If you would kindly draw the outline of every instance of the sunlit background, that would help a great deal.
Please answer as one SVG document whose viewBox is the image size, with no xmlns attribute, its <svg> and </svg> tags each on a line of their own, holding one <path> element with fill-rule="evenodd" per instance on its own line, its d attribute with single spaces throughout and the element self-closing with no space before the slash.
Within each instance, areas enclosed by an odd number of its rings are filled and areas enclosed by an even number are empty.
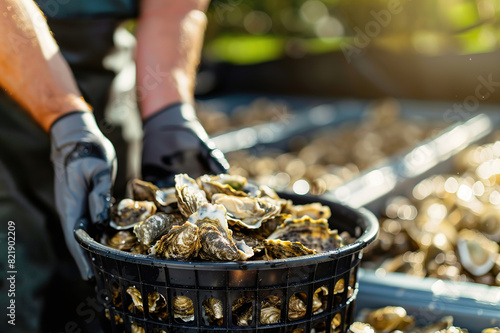
<svg viewBox="0 0 500 333">
<path fill-rule="evenodd" d="M 202 91 L 262 91 L 284 93 L 366 97 L 378 97 L 385 96 L 430 99 L 462 99 L 473 92 L 479 75 L 498 74 L 496 66 L 500 33 L 499 20 L 500 0 L 377 0 L 348 1 L 344 0 L 216 0 L 211 2 L 208 14 L 209 21 L 203 60 L 207 64 L 226 64 L 223 69 L 218 68 L 218 85 L 203 87 Z M 278 77 L 265 82 L 263 71 Z M 227 68 L 238 68 L 238 72 L 229 74 Z M 279 84 L 279 77 L 290 81 Z"/>
</svg>

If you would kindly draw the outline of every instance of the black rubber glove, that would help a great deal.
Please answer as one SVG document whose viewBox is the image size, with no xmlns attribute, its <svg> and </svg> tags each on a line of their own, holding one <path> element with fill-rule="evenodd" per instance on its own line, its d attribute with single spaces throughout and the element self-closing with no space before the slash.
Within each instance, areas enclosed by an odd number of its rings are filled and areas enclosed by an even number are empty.
<svg viewBox="0 0 500 333">
<path fill-rule="evenodd" d="M 93 114 L 89 112 L 74 112 L 63 116 L 54 122 L 50 130 L 51 140 L 51 158 L 54 166 L 55 176 L 55 193 L 56 205 L 59 215 L 67 246 L 77 264 L 83 279 L 87 280 L 92 274 L 90 263 L 74 237 L 75 223 L 82 218 L 89 218 L 93 223 L 102 224 L 108 221 L 111 201 L 111 190 L 116 174 L 116 158 L 115 151 L 111 143 L 100 131 L 95 121 Z"/>
<path fill-rule="evenodd" d="M 145 120 L 144 125 L 144 131 L 142 161 L 142 176 L 144 180 L 152 182 L 160 187 L 169 187 L 174 185 L 174 175 L 178 173 L 186 173 L 193 178 L 206 174 L 216 174 L 228 172 L 229 165 L 222 152 L 216 148 L 197 119 L 194 108 L 190 104 L 178 103 L 167 107 Z"/>
</svg>

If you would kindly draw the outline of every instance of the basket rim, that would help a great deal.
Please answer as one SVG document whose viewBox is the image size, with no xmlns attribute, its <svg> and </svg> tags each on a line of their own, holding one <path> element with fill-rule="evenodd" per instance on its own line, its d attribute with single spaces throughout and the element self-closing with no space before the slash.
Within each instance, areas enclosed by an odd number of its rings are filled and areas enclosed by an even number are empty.
<svg viewBox="0 0 500 333">
<path fill-rule="evenodd" d="M 161 259 L 148 255 L 130 253 L 111 248 L 99 243 L 90 236 L 87 232 L 89 223 L 87 219 L 80 220 L 75 227 L 74 234 L 77 241 L 83 249 L 89 252 L 122 262 L 157 267 L 164 267 L 182 269 L 217 270 L 239 270 L 262 269 L 270 269 L 294 267 L 309 264 L 314 264 L 344 257 L 360 251 L 371 243 L 377 238 L 379 230 L 379 224 L 377 219 L 372 212 L 362 207 L 354 209 L 344 204 L 316 196 L 310 195 L 300 195 L 289 193 L 280 193 L 280 197 L 287 199 L 303 201 L 318 202 L 335 208 L 335 210 L 342 210 L 351 215 L 355 215 L 358 220 L 365 222 L 366 228 L 361 236 L 360 235 L 354 243 L 335 249 L 317 254 L 283 259 L 227 262 L 179 261 Z"/>
</svg>

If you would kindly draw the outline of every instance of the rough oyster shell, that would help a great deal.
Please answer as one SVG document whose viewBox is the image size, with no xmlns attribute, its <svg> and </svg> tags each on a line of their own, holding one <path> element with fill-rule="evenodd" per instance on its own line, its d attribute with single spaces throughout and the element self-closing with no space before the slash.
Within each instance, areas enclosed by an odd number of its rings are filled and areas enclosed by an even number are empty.
<svg viewBox="0 0 500 333">
<path fill-rule="evenodd" d="M 291 214 L 294 219 L 303 217 L 308 216 L 312 219 L 327 219 L 331 217 L 331 211 L 329 207 L 316 202 L 317 203 L 313 203 L 304 205 L 288 205 L 283 211 L 283 213 Z"/>
<path fill-rule="evenodd" d="M 183 225 L 174 227 L 155 244 L 151 250 L 151 254 L 155 255 L 162 258 L 187 260 L 196 257 L 201 247 L 199 232 L 199 228 L 195 225 L 189 222 L 185 222 Z"/>
<path fill-rule="evenodd" d="M 224 311 L 222 302 L 218 299 L 213 297 L 211 298 L 205 299 L 202 304 L 205 309 L 210 324 L 220 326 L 223 324 L 223 313 Z"/>
<path fill-rule="evenodd" d="M 175 296 L 173 300 L 173 312 L 174 318 L 178 318 L 184 321 L 185 322 L 193 321 L 194 319 L 194 307 L 193 302 L 190 297 L 184 296 Z"/>
<path fill-rule="evenodd" d="M 158 238 L 169 231 L 173 226 L 178 226 L 184 223 L 182 215 L 174 213 L 170 214 L 162 213 L 158 213 L 151 216 L 146 219 L 146 220 L 135 226 L 133 231 L 140 243 L 149 246 Z"/>
<path fill-rule="evenodd" d="M 245 197 L 221 194 L 221 193 L 212 195 L 212 203 L 222 205 L 226 208 L 228 221 L 232 224 L 242 228 L 251 229 L 256 229 L 260 227 L 263 222 L 279 214 L 281 210 L 281 203 L 267 197 L 261 198 Z"/>
<path fill-rule="evenodd" d="M 292 295 L 289 300 L 289 307 L 288 318 L 291 320 L 297 320 L 302 318 L 306 315 L 307 307 L 307 295 L 304 293 L 297 293 L 293 295 Z"/>
<path fill-rule="evenodd" d="M 116 215 L 113 219 L 114 224 L 119 228 L 121 227 L 130 228 L 136 224 L 140 223 L 150 216 L 156 213 L 156 207 L 154 202 L 146 201 L 137 201 L 130 199 L 124 199 L 119 202 L 116 211 Z"/>
<path fill-rule="evenodd" d="M 298 242 L 294 242 L 277 240 L 264 240 L 265 253 L 264 260 L 282 259 L 306 255 L 315 254 L 315 251 L 307 248 L 302 244 Z"/>
<path fill-rule="evenodd" d="M 262 325 L 267 325 L 279 322 L 281 317 L 281 298 L 277 296 L 268 296 L 265 300 L 261 302 L 261 306 L 260 321 Z"/>
<path fill-rule="evenodd" d="M 313 299 L 312 310 L 314 315 L 318 314 L 322 312 L 326 309 L 327 305 L 327 297 L 329 293 L 329 289 L 325 286 L 323 286 L 317 289 L 316 289 L 313 295 Z"/>
<path fill-rule="evenodd" d="M 275 239 L 287 240 L 293 242 L 299 242 L 308 248 L 320 252 L 331 250 L 342 246 L 342 240 L 335 229 L 330 231 L 327 220 L 323 219 L 317 220 L 312 220 L 309 216 L 305 216 L 299 219 L 287 220 L 281 225 L 267 238 L 268 240 Z"/>
<path fill-rule="evenodd" d="M 229 230 L 226 217 L 226 209 L 221 205 L 204 204 L 199 208 L 197 212 L 191 215 L 188 221 L 199 227 L 199 235 L 201 246 L 199 257 L 205 260 L 230 261 L 245 260 L 253 256 L 253 252 L 250 247 L 245 248 L 240 245 L 245 251 L 241 251 L 234 242 L 232 238 L 232 231 Z"/>
<path fill-rule="evenodd" d="M 251 299 L 247 298 L 239 298 L 233 302 L 231 310 L 232 312 L 232 319 L 234 324 L 238 326 L 248 326 L 253 318 L 252 315 L 253 307 Z"/>
<path fill-rule="evenodd" d="M 198 186 L 195 180 L 191 178 L 186 174 L 177 174 L 175 177 L 175 191 L 177 199 L 178 207 L 180 211 L 185 217 L 189 217 L 199 209 L 203 204 L 208 203 L 205 192 Z"/>
</svg>

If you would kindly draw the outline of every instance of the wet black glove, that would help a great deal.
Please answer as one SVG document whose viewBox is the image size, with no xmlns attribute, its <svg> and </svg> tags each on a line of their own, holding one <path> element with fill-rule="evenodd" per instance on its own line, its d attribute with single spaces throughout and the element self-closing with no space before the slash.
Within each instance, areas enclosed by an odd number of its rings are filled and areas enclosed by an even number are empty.
<svg viewBox="0 0 500 333">
<path fill-rule="evenodd" d="M 145 120 L 144 125 L 144 131 L 142 161 L 142 176 L 144 180 L 152 182 L 160 187 L 169 187 L 174 185 L 174 175 L 178 173 L 186 173 L 192 177 L 197 177 L 204 174 L 217 174 L 227 172 L 229 165 L 222 152 L 216 148 L 197 119 L 194 108 L 190 104 L 178 103 L 167 107 Z"/>
<path fill-rule="evenodd" d="M 89 218 L 93 223 L 101 224 L 108 220 L 112 187 L 116 174 L 116 158 L 115 151 L 111 143 L 100 131 L 95 121 L 93 114 L 89 112 L 75 112 L 63 116 L 54 122 L 50 130 L 51 140 L 51 158 L 54 166 L 55 176 L 55 193 L 56 205 L 59 215 L 67 246 L 76 262 L 83 279 L 88 279 L 91 274 L 91 266 L 74 236 L 75 223 L 84 217 Z"/>
</svg>

